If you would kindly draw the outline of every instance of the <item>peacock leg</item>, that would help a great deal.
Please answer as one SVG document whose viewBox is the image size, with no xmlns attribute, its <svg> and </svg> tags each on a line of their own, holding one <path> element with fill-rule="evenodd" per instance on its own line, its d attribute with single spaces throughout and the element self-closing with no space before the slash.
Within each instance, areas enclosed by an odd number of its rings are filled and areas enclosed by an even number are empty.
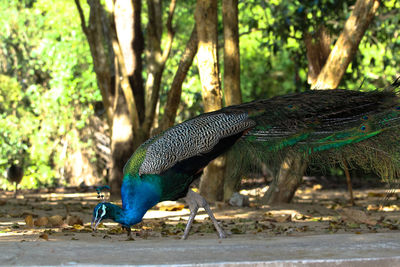
<svg viewBox="0 0 400 267">
<path fill-rule="evenodd" d="M 128 239 L 132 239 L 131 232 L 131 227 L 129 226 L 122 226 L 122 229 L 125 229 L 127 231 L 127 235 Z"/>
<path fill-rule="evenodd" d="M 189 203 L 190 212 L 191 210 L 190 214 L 184 233 L 182 237 L 183 240 L 187 239 L 188 236 L 192 225 L 195 217 L 197 213 L 199 206 L 198 208 L 197 203 L 195 206 L 191 206 Z"/>
<path fill-rule="evenodd" d="M 17 198 L 18 190 L 18 186 L 17 182 L 14 182 L 14 188 L 15 186 L 14 191 L 14 198 Z"/>
<path fill-rule="evenodd" d="M 344 171 L 346 176 L 346 180 L 348 188 L 349 195 L 350 199 L 350 203 L 353 207 L 355 204 L 355 203 L 353 195 L 352 184 L 350 175 L 347 163 L 344 159 L 343 161 Z"/>
<path fill-rule="evenodd" d="M 206 211 L 213 223 L 218 233 L 220 239 L 221 238 L 225 238 L 227 237 L 225 233 L 219 224 L 212 212 L 209 206 L 209 205 L 203 197 L 199 194 L 198 194 L 191 190 L 189 190 L 185 199 L 189 206 L 190 211 L 191 211 L 182 239 L 187 239 L 190 229 L 193 223 L 195 217 L 199 208 L 202 207 Z"/>
</svg>

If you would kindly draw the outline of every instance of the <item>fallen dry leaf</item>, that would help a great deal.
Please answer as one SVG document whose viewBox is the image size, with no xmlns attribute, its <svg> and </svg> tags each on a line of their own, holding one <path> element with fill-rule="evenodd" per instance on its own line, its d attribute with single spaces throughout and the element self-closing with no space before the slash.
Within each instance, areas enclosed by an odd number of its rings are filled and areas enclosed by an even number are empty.
<svg viewBox="0 0 400 267">
<path fill-rule="evenodd" d="M 376 225 L 377 223 L 377 221 L 370 218 L 369 217 L 364 211 L 353 209 L 348 208 L 344 208 L 339 214 L 341 215 L 343 220 L 347 222 L 351 222 L 364 223 L 370 225 Z"/>
<path fill-rule="evenodd" d="M 380 210 L 388 212 L 389 211 L 399 211 L 400 209 L 400 207 L 397 205 L 392 205 L 388 206 L 385 206 L 380 209 Z"/>
<path fill-rule="evenodd" d="M 73 229 L 78 230 L 83 230 L 84 228 L 85 227 L 79 224 L 74 224 L 73 227 Z"/>
<path fill-rule="evenodd" d="M 73 215 L 68 215 L 65 221 L 66 221 L 67 224 L 71 226 L 78 225 L 83 225 L 83 221 L 80 217 Z"/>
<path fill-rule="evenodd" d="M 44 234 L 39 235 L 39 238 L 41 238 L 47 241 L 49 240 L 48 234 L 46 233 L 42 233 Z"/>
<path fill-rule="evenodd" d="M 49 222 L 47 217 L 40 217 L 34 221 L 34 225 L 39 227 L 44 226 L 46 226 L 48 223 Z"/>
<path fill-rule="evenodd" d="M 367 206 L 367 210 L 370 211 L 377 211 L 381 208 L 377 205 L 375 204 L 370 204 Z"/>
<path fill-rule="evenodd" d="M 0 206 L 2 206 L 6 204 L 7 202 L 7 200 L 0 199 Z"/>
<path fill-rule="evenodd" d="M 368 192 L 367 195 L 369 197 L 374 197 L 383 198 L 387 196 L 387 193 L 385 192 L 381 193 L 383 192 Z"/>
<path fill-rule="evenodd" d="M 315 190 L 321 190 L 322 189 L 322 185 L 320 184 L 315 184 L 312 189 Z"/>
<path fill-rule="evenodd" d="M 183 209 L 184 207 L 184 205 L 182 204 L 177 204 L 173 205 L 169 205 L 163 206 L 160 207 L 160 211 L 179 211 Z"/>
<path fill-rule="evenodd" d="M 32 228 L 34 225 L 33 217 L 30 215 L 29 215 L 25 217 L 25 222 L 28 227 Z"/>
<path fill-rule="evenodd" d="M 274 215 L 273 220 L 279 223 L 288 222 L 292 221 L 291 220 L 291 215 L 289 214 L 287 215 L 281 215 L 275 216 Z"/>
<path fill-rule="evenodd" d="M 51 225 L 49 226 L 55 227 L 59 227 L 63 225 L 64 223 L 62 216 L 58 215 L 53 215 L 55 216 L 52 216 L 48 218 L 48 223 Z"/>
</svg>

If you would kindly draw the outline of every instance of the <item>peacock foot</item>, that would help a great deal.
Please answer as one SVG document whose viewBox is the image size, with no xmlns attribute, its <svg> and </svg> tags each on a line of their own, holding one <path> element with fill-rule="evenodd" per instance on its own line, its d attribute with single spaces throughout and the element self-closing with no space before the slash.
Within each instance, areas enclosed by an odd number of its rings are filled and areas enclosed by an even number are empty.
<svg viewBox="0 0 400 267">
<path fill-rule="evenodd" d="M 126 240 L 134 240 L 131 233 L 131 227 L 129 226 L 121 225 L 122 229 L 125 229 L 127 232 L 127 237 L 128 239 Z"/>
<path fill-rule="evenodd" d="M 227 236 L 226 234 L 216 219 L 211 210 L 208 203 L 206 201 L 201 195 L 191 190 L 189 190 L 186 196 L 185 200 L 189 206 L 190 212 L 190 214 L 182 239 L 183 240 L 187 239 L 188 236 L 195 217 L 197 213 L 199 208 L 202 207 L 206 211 L 214 225 L 214 226 L 218 233 L 219 238 L 226 238 Z"/>
</svg>

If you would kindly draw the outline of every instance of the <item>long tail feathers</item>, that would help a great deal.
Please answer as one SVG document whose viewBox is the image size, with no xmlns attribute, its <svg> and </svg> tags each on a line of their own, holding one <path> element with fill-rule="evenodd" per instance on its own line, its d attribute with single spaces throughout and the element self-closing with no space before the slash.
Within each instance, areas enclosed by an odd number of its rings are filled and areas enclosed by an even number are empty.
<svg viewBox="0 0 400 267">
<path fill-rule="evenodd" d="M 264 162 L 272 168 L 277 167 L 288 154 L 300 154 L 310 162 L 325 165 L 342 164 L 343 160 L 350 163 L 375 172 L 387 181 L 393 181 L 400 178 L 400 103 L 398 91 L 400 84 L 400 77 L 391 85 L 391 89 L 383 92 L 374 91 L 366 93 L 342 90 L 320 91 L 311 91 L 301 94 L 278 97 L 268 100 L 257 101 L 233 108 L 236 110 L 246 110 L 251 118 L 258 124 L 246 134 L 233 150 L 237 155 L 232 158 L 242 161 L 237 166 L 253 166 L 259 164 L 256 162 Z"/>
</svg>

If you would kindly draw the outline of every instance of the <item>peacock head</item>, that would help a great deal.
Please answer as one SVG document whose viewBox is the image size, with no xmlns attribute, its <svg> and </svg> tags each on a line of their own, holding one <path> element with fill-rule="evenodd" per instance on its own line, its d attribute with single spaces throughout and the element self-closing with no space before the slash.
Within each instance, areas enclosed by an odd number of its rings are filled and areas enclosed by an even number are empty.
<svg viewBox="0 0 400 267">
<path fill-rule="evenodd" d="M 93 212 L 92 223 L 91 225 L 93 230 L 95 230 L 101 221 L 105 219 L 111 219 L 115 220 L 115 212 L 114 212 L 112 204 L 107 202 L 102 202 L 98 204 L 97 204 Z"/>
</svg>

